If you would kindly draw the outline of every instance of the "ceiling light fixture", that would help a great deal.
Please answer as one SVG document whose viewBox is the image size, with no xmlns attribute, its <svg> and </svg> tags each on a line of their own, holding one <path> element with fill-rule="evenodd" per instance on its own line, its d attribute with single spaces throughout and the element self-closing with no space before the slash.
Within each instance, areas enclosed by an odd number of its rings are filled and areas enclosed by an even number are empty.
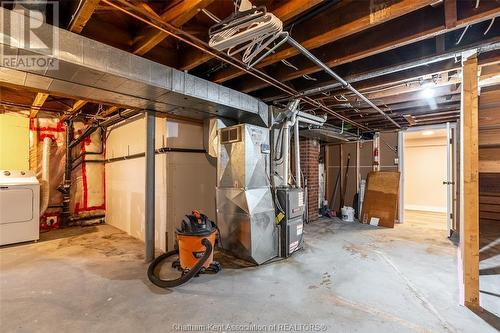
<svg viewBox="0 0 500 333">
<path fill-rule="evenodd" d="M 424 136 L 430 136 L 434 134 L 434 131 L 430 130 L 426 130 L 424 131 L 423 131 L 420 133 Z"/>
<path fill-rule="evenodd" d="M 423 97 L 428 99 L 433 98 L 435 93 L 433 88 L 427 87 L 424 89 L 423 89 L 421 93 Z"/>
</svg>

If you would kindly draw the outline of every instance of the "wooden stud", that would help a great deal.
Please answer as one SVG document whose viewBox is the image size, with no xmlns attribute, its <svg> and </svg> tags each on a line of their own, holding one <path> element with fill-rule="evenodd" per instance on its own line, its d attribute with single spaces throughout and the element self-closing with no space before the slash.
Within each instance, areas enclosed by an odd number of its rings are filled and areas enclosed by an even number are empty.
<svg viewBox="0 0 500 333">
<path fill-rule="evenodd" d="M 479 184 L 478 165 L 479 161 L 478 152 L 478 61 L 475 53 L 468 56 L 463 54 L 463 70 L 461 124 L 462 133 L 461 152 L 461 164 L 462 169 L 461 180 L 462 195 L 461 200 L 460 245 L 460 253 L 461 259 L 458 265 L 461 265 L 462 281 L 461 303 L 471 308 L 479 308 L 479 302 Z"/>
</svg>

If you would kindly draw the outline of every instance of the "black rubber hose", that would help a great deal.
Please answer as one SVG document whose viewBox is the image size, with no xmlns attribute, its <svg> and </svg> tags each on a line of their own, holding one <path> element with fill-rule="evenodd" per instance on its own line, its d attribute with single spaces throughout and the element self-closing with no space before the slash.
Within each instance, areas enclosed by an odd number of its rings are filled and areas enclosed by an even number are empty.
<svg viewBox="0 0 500 333">
<path fill-rule="evenodd" d="M 194 267 L 187 273 L 181 276 L 180 278 L 172 280 L 164 280 L 155 274 L 156 267 L 164 260 L 169 257 L 173 255 L 178 253 L 178 250 L 170 251 L 161 255 L 154 260 L 150 265 L 147 272 L 149 280 L 154 284 L 159 287 L 164 288 L 170 288 L 178 286 L 183 284 L 190 280 L 194 276 L 199 272 L 211 254 L 213 249 L 211 243 L 206 237 L 201 240 L 202 245 L 204 245 L 206 249 L 202 257 L 198 261 Z"/>
</svg>

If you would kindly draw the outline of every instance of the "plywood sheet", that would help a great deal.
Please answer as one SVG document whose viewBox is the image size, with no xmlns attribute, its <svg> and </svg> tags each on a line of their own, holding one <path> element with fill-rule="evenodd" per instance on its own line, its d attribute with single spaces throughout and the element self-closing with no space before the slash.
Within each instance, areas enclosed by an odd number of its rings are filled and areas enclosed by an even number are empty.
<svg viewBox="0 0 500 333">
<path fill-rule="evenodd" d="M 342 172 L 341 176 L 342 182 L 342 190 L 344 185 L 346 183 L 344 202 L 344 206 L 352 206 L 354 197 L 357 192 L 357 146 L 355 142 L 349 143 L 342 144 Z M 345 178 L 346 175 L 347 161 L 349 154 L 350 156 L 350 160 L 349 167 L 347 173 L 347 181 Z"/>
<path fill-rule="evenodd" d="M 363 206 L 362 219 L 362 223 L 369 223 L 371 218 L 379 218 L 379 226 L 381 226 L 393 228 L 397 213 L 397 208 L 399 192 L 400 173 L 392 171 L 379 171 L 377 172 L 371 172 L 368 174 L 367 187 L 365 194 Z"/>
<path fill-rule="evenodd" d="M 482 146 L 499 146 L 500 144 L 500 129 L 481 129 L 479 132 L 479 145 Z"/>
<path fill-rule="evenodd" d="M 500 148 L 479 148 L 479 172 L 488 173 L 500 173 Z"/>
<path fill-rule="evenodd" d="M 484 127 L 496 125 L 500 125 L 500 108 L 490 108 L 488 109 L 480 108 L 478 118 L 480 130 L 481 132 L 481 127 Z"/>
<path fill-rule="evenodd" d="M 335 145 L 327 145 L 325 148 L 325 155 L 326 187 L 326 193 L 325 195 L 328 201 L 329 205 L 331 209 L 335 209 L 339 206 L 340 200 L 340 182 L 335 202 L 332 203 L 332 198 L 335 187 L 335 183 L 340 170 L 340 162 L 341 146 L 337 144 Z"/>
</svg>

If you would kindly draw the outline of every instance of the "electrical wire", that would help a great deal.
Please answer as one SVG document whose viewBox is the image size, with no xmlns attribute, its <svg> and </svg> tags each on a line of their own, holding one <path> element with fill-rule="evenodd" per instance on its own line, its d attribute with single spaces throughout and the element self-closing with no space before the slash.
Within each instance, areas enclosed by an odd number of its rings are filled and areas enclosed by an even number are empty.
<svg viewBox="0 0 500 333">
<path fill-rule="evenodd" d="M 206 48 L 210 46 L 205 42 L 168 23 L 157 18 L 130 3 L 126 0 L 102 0 L 100 1 L 116 9 L 175 38 L 197 49 L 229 64 L 240 70 L 245 72 L 290 95 L 295 96 L 299 93 L 296 90 L 263 72 L 254 68 L 250 70 L 240 61 L 233 58 L 227 59 L 224 54 L 218 51 L 213 51 Z M 316 101 L 308 96 L 302 96 L 301 99 L 308 104 L 321 109 L 341 120 L 343 120 L 357 127 L 366 131 L 372 131 L 369 127 L 352 120 L 320 104 Z M 137 12 L 146 17 L 145 18 L 131 11 Z M 120 3 L 122 6 L 116 4 L 115 2 Z"/>
<path fill-rule="evenodd" d="M 301 76 L 303 77 L 303 78 L 307 80 L 313 81 L 317 81 L 317 79 L 310 76 L 306 74 L 305 74 Z"/>
<path fill-rule="evenodd" d="M 455 44 L 455 45 L 459 45 L 468 29 L 470 25 L 467 25 L 464 30 Z"/>
<path fill-rule="evenodd" d="M 495 17 L 493 17 L 489 25 L 483 34 L 484 35 L 486 35 L 489 31 L 493 25 L 494 21 L 495 21 Z"/>
<path fill-rule="evenodd" d="M 296 66 L 292 64 L 288 61 L 284 59 L 279 60 L 285 65 L 294 69 L 297 71 L 299 70 L 297 66 L 296 68 Z"/>
</svg>

